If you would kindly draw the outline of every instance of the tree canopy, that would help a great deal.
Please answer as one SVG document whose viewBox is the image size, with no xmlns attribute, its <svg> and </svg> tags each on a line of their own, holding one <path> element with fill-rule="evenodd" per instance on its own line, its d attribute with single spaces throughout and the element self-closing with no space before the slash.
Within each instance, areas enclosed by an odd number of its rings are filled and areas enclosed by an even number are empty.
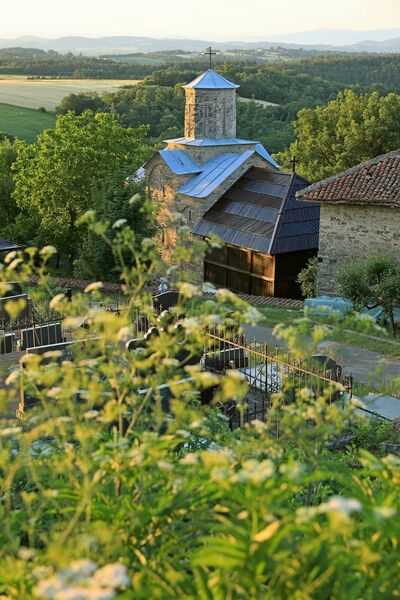
<svg viewBox="0 0 400 600">
<path fill-rule="evenodd" d="M 342 294 L 352 300 L 356 306 L 367 307 L 373 308 L 379 306 L 383 307 L 391 326 L 393 335 L 396 335 L 397 326 L 394 317 L 394 307 L 400 303 L 400 264 L 394 257 L 388 256 L 372 256 L 349 265 L 345 271 L 339 275 L 339 287 Z"/>
<path fill-rule="evenodd" d="M 36 144 L 22 146 L 15 164 L 15 185 L 14 198 L 22 212 L 19 216 L 19 229 L 23 230 L 27 223 L 35 223 L 35 241 L 48 244 L 54 244 L 60 251 L 69 255 L 72 264 L 81 240 L 81 231 L 76 224 L 77 219 L 87 210 L 94 208 L 94 191 L 114 172 L 125 173 L 125 177 L 131 174 L 145 160 L 146 152 L 143 141 L 146 132 L 145 128 L 134 129 L 121 127 L 112 114 L 87 112 L 78 116 L 72 113 L 57 117 L 55 130 L 46 130 L 38 138 Z"/>
<path fill-rule="evenodd" d="M 100 187 L 94 191 L 93 204 L 96 208 L 96 217 L 102 221 L 103 225 L 100 236 L 97 226 L 90 226 L 82 237 L 79 255 L 74 271 L 78 276 L 84 279 L 96 279 L 104 281 L 119 281 L 120 271 L 120 266 L 113 251 L 115 234 L 119 232 L 119 227 L 112 227 L 115 223 L 130 227 L 135 236 L 138 249 L 142 240 L 147 237 L 151 237 L 154 229 L 153 210 L 152 203 L 146 192 L 143 185 L 133 182 L 128 184 L 124 180 L 122 173 L 113 173 Z"/>
<path fill-rule="evenodd" d="M 293 156 L 296 156 L 299 173 L 312 181 L 318 180 L 331 176 L 369 159 L 400 147 L 400 96 L 394 93 L 383 96 L 376 92 L 369 94 L 358 94 L 350 90 L 338 93 L 338 97 L 325 105 L 310 109 L 301 110 L 294 125 L 296 140 L 287 151 L 279 155 L 278 159 L 283 166 L 288 166 Z"/>
<path fill-rule="evenodd" d="M 5 138 L 0 143 L 0 201 L 1 223 L 0 230 L 4 231 L 10 223 L 14 221 L 18 211 L 14 198 L 13 199 L 14 182 L 12 170 L 12 166 L 16 160 L 18 149 L 20 146 L 20 142 L 10 140 Z"/>
</svg>

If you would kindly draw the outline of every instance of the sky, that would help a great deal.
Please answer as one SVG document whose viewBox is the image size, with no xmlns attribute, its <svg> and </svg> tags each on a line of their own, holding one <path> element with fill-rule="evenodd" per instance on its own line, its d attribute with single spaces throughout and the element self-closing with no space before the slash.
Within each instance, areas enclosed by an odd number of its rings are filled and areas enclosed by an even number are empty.
<svg viewBox="0 0 400 600">
<path fill-rule="evenodd" d="M 318 29 L 347 29 L 368 30 L 400 27 L 400 0 L 336 0 L 332 2 L 325 0 L 207 0 L 150 0 L 69 0 L 65 2 L 54 0 L 0 0 L 0 38 L 11 38 L 21 35 L 35 35 L 47 37 L 57 37 L 65 35 L 82 35 L 91 37 L 111 35 L 133 35 L 168 38 L 173 37 L 218 40 L 258 40 L 294 32 Z"/>
</svg>

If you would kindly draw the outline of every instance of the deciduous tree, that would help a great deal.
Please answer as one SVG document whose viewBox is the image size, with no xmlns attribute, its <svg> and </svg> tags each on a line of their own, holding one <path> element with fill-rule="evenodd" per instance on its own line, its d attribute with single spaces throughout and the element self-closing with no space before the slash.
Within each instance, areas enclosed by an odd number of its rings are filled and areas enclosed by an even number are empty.
<svg viewBox="0 0 400 600">
<path fill-rule="evenodd" d="M 292 157 L 296 156 L 299 173 L 310 180 L 318 180 L 331 176 L 366 160 L 400 147 L 400 96 L 392 93 L 382 97 L 378 92 L 358 95 L 350 89 L 338 94 L 336 99 L 316 108 L 301 110 L 294 125 L 296 140 L 287 151 L 278 155 L 278 162 L 289 167 Z"/>
<path fill-rule="evenodd" d="M 112 115 L 87 111 L 83 115 L 77 116 L 71 113 L 57 117 L 55 129 L 43 131 L 34 145 L 25 145 L 19 153 L 15 166 L 15 186 L 14 197 L 23 214 L 38 223 L 35 239 L 38 243 L 54 244 L 60 251 L 69 255 L 70 268 L 73 264 L 84 232 L 76 226 L 77 219 L 86 211 L 94 208 L 95 191 L 115 172 L 124 173 L 127 177 L 144 161 L 146 154 L 143 143 L 146 130 L 142 127 L 135 129 L 121 127 Z"/>
<path fill-rule="evenodd" d="M 393 335 L 395 336 L 397 332 L 397 328 L 394 316 L 394 309 L 396 305 L 400 304 L 400 265 L 397 259 L 387 256 L 372 256 L 365 259 L 352 263 L 344 272 L 340 274 L 338 282 L 342 294 L 352 300 L 355 305 L 363 307 L 369 306 L 369 308 L 380 306 L 384 308 L 390 323 Z"/>
</svg>

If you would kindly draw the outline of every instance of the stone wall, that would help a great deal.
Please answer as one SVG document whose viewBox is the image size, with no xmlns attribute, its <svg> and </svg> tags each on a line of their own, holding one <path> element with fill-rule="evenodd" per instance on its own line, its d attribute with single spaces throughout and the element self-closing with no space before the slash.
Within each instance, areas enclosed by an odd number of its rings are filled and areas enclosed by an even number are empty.
<svg viewBox="0 0 400 600">
<path fill-rule="evenodd" d="M 194 139 L 205 138 L 221 139 L 222 138 L 236 138 L 236 99 L 235 90 L 231 89 L 219 90 L 200 90 L 192 88 L 186 88 L 185 127 L 185 137 Z"/>
<path fill-rule="evenodd" d="M 252 166 L 265 167 L 267 162 L 257 154 L 253 154 L 249 159 L 228 178 L 208 197 L 201 199 L 177 194 L 176 190 L 188 180 L 193 175 L 176 175 L 172 172 L 159 155 L 155 155 L 146 165 L 146 175 L 151 195 L 157 204 L 157 220 L 160 226 L 160 232 L 157 237 L 157 242 L 162 256 L 168 261 L 172 258 L 177 239 L 177 230 L 180 225 L 186 225 L 191 228 L 195 226 L 205 213 L 235 182 L 240 177 Z"/>
<path fill-rule="evenodd" d="M 400 261 L 400 208 L 336 204 L 321 204 L 320 229 L 319 260 L 317 290 L 319 294 L 328 294 L 333 295 L 338 293 L 337 280 L 338 275 L 353 259 L 361 259 L 374 254 L 390 254 L 394 256 Z"/>
</svg>

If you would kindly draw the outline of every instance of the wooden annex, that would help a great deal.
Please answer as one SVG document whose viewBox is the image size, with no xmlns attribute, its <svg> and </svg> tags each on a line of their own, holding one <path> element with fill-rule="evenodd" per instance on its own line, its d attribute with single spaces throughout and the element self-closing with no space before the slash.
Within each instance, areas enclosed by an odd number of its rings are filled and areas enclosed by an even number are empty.
<svg viewBox="0 0 400 600">
<path fill-rule="evenodd" d="M 318 248 L 320 206 L 317 202 L 304 202 L 296 199 L 296 193 L 308 185 L 307 181 L 295 173 L 276 172 L 260 168 L 250 168 L 204 215 L 200 222 L 194 227 L 194 233 L 204 238 L 216 237 L 224 243 L 221 247 L 212 249 L 208 254 L 204 263 L 204 279 L 218 286 L 223 286 L 242 293 L 268 296 L 297 298 L 301 297 L 300 287 L 296 280 L 300 271 L 304 268 L 309 258 L 317 254 Z"/>
</svg>

